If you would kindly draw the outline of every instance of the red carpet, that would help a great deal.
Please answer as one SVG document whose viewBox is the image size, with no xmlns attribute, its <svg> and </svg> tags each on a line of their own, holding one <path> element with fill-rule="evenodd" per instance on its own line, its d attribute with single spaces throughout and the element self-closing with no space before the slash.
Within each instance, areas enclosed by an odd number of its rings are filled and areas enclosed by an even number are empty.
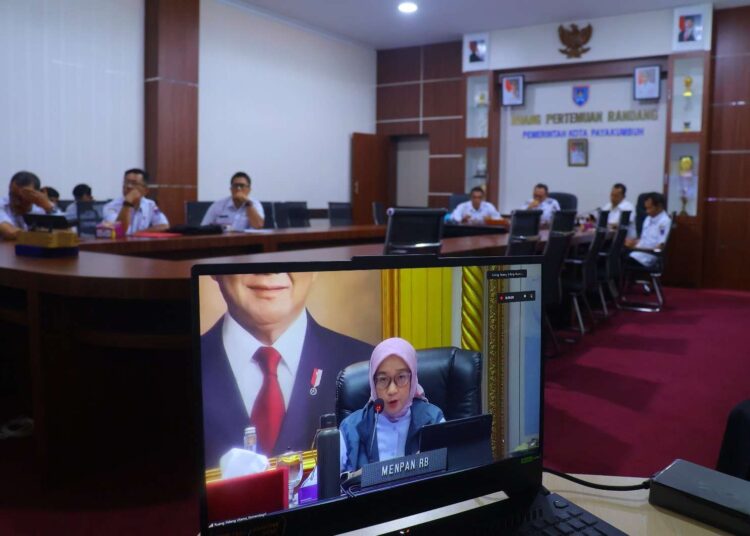
<svg viewBox="0 0 750 536">
<path fill-rule="evenodd" d="M 667 289 L 668 309 L 658 314 L 619 312 L 557 358 L 546 359 L 545 465 L 568 472 L 647 476 L 679 457 L 710 467 L 715 464 L 728 411 L 739 401 L 750 397 L 750 350 L 746 347 L 750 328 L 750 293 Z M 188 477 L 189 461 L 185 459 L 180 475 L 152 469 L 152 484 L 136 486 L 102 468 L 103 476 L 88 485 L 79 483 L 56 487 L 38 483 L 29 440 L 0 440 L 0 534 L 27 535 L 68 534 L 146 535 L 197 534 L 198 500 Z"/>
<path fill-rule="evenodd" d="M 639 476 L 649 476 L 678 457 L 709 467 L 715 466 L 728 413 L 735 404 L 750 397 L 750 293 L 701 290 L 667 289 L 667 307 L 660 313 L 619 312 L 558 357 L 546 360 L 545 415 L 545 465 L 566 472 Z"/>
</svg>

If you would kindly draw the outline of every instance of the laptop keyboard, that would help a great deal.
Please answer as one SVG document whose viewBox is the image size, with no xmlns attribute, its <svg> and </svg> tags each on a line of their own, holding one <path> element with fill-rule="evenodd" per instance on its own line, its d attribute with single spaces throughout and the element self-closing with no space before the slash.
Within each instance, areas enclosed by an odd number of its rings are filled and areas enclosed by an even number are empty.
<svg viewBox="0 0 750 536">
<path fill-rule="evenodd" d="M 520 536 L 532 535 L 555 536 L 583 535 L 588 536 L 613 536 L 626 534 L 611 525 L 560 496 L 556 494 L 550 494 L 544 497 L 544 502 L 535 509 L 532 515 L 533 519 L 527 520 L 514 532 Z"/>
</svg>

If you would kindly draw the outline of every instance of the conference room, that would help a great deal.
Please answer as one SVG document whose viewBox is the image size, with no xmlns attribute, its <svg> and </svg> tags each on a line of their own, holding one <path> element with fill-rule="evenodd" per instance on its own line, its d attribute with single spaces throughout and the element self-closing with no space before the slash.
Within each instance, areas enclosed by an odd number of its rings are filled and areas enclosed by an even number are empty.
<svg viewBox="0 0 750 536">
<path fill-rule="evenodd" d="M 394 530 L 445 530 L 487 502 L 511 508 L 491 494 L 531 481 L 628 534 L 740 532 L 731 525 L 650 504 L 649 490 L 592 490 L 565 479 L 564 473 L 610 486 L 637 486 L 679 460 L 745 484 L 749 479 L 750 388 L 743 337 L 750 305 L 750 280 L 743 266 L 750 231 L 747 112 L 750 6 L 738 0 L 708 4 L 587 2 L 573 6 L 542 0 L 521 6 L 489 2 L 322 2 L 251 0 L 13 0 L 0 5 L 0 63 L 7 74 L 0 90 L 0 182 L 0 285 L 0 469 L 9 485 L 0 490 L 0 533 L 49 533 L 64 524 L 69 533 L 191 533 L 230 530 L 258 515 L 291 528 L 318 518 L 305 532 L 385 533 Z M 427 452 L 417 439 L 386 456 L 385 428 L 426 410 L 434 438 L 449 436 L 440 425 L 462 425 L 484 463 L 454 471 L 450 445 L 443 470 L 392 481 L 359 483 L 348 420 L 381 399 L 366 450 L 369 465 Z M 213 355 L 223 359 L 221 393 L 232 393 L 244 425 L 213 451 L 212 400 L 204 389 L 214 379 Z M 306 503 L 304 495 L 321 478 L 318 442 L 335 432 L 347 484 Z M 288 291 L 296 300 L 294 321 L 269 338 L 254 328 L 251 301 L 271 302 Z M 283 347 L 278 378 L 253 356 L 253 380 L 245 384 L 237 347 Z M 294 416 L 303 394 L 310 410 L 297 440 L 285 420 L 270 422 L 257 403 Z M 373 349 L 393 338 L 403 339 L 400 370 L 381 372 Z M 305 357 L 313 332 L 339 356 L 319 364 Z M 386 395 L 407 385 L 414 387 L 404 413 L 390 412 Z M 361 513 L 364 494 L 398 505 L 392 512 Z M 244 505 L 259 494 L 261 478 L 279 500 L 249 511 Z M 302 477 L 287 495 L 290 478 L 290 452 L 301 462 Z M 222 495 L 223 514 L 208 518 L 207 494 Z M 244 492 L 232 491 L 231 478 L 242 478 Z M 204 347 L 213 336 L 221 352 Z M 357 378 L 337 389 L 337 378 Z"/>
</svg>

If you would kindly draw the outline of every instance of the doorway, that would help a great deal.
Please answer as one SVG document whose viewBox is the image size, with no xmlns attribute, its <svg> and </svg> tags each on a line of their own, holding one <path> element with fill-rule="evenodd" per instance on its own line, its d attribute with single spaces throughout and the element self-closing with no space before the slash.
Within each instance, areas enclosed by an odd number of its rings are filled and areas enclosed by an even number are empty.
<svg viewBox="0 0 750 536">
<path fill-rule="evenodd" d="M 403 207 L 427 207 L 429 191 L 429 140 L 427 136 L 404 136 L 396 138 L 396 205 Z"/>
</svg>

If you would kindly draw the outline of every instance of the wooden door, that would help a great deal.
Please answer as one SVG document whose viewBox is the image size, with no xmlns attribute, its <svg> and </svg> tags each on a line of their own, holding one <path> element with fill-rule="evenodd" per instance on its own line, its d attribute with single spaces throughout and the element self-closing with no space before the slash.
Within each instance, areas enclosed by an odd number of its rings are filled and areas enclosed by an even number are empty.
<svg viewBox="0 0 750 536">
<path fill-rule="evenodd" d="M 352 137 L 352 162 L 351 185 L 352 219 L 354 224 L 373 224 L 372 202 L 382 202 L 385 207 L 392 205 L 394 196 L 392 184 L 393 166 L 392 145 L 388 136 L 370 134 L 354 133 Z"/>
</svg>

